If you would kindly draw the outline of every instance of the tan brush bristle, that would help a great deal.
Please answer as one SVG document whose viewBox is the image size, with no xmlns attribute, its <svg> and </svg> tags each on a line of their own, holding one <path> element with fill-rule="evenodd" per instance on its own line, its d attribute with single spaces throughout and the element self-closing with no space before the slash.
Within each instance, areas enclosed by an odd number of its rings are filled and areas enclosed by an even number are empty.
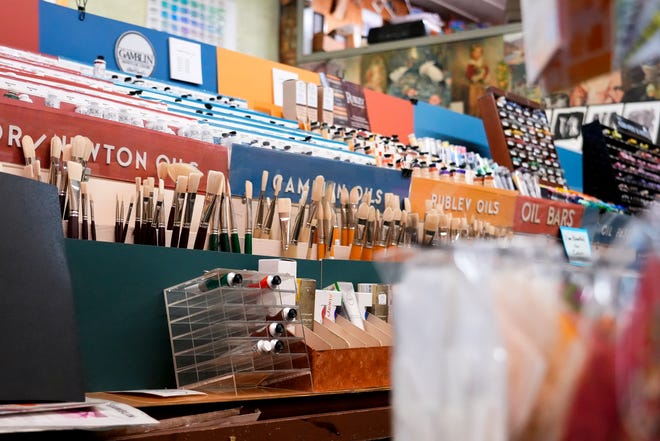
<svg viewBox="0 0 660 441">
<path fill-rule="evenodd" d="M 358 219 L 367 219 L 369 214 L 370 208 L 368 207 L 370 207 L 367 203 L 363 202 L 364 203 L 361 203 L 358 209 L 357 215 Z"/>
<path fill-rule="evenodd" d="M 265 192 L 266 191 L 269 173 L 267 170 L 263 170 L 262 172 L 261 191 L 261 192 Z"/>
<path fill-rule="evenodd" d="M 72 158 L 76 160 L 81 160 L 84 155 L 85 145 L 83 137 L 81 135 L 77 135 L 73 137 L 71 142 L 72 148 Z"/>
<path fill-rule="evenodd" d="M 321 201 L 323 194 L 324 188 L 323 190 L 325 179 L 321 174 L 315 177 L 312 188 L 311 200 L 315 202 Z"/>
<path fill-rule="evenodd" d="M 279 174 L 274 177 L 273 181 L 274 189 L 274 196 L 277 197 L 281 189 L 283 179 L 282 175 Z"/>
<path fill-rule="evenodd" d="M 217 194 L 220 187 L 220 181 L 224 179 L 224 175 L 221 171 L 210 170 L 207 175 L 207 179 L 206 194 Z"/>
<path fill-rule="evenodd" d="M 188 177 L 188 188 L 187 192 L 190 193 L 196 193 L 198 189 L 201 179 L 204 175 L 201 173 L 193 172 L 195 173 L 191 173 Z"/>
<path fill-rule="evenodd" d="M 51 157 L 54 157 L 59 158 L 61 155 L 63 146 L 60 138 L 56 136 L 51 137 L 50 146 L 50 153 Z"/>
<path fill-rule="evenodd" d="M 72 148 L 71 144 L 66 144 L 62 149 L 62 161 L 65 162 L 72 160 Z"/>
<path fill-rule="evenodd" d="M 157 169 L 157 175 L 159 179 L 166 180 L 169 176 L 169 165 L 167 162 L 163 161 L 158 164 Z"/>
<path fill-rule="evenodd" d="M 253 193 L 253 186 L 251 181 L 247 180 L 245 182 L 245 195 L 246 199 L 252 199 Z"/>
<path fill-rule="evenodd" d="M 435 214 L 431 214 L 427 216 L 424 222 L 424 229 L 427 231 L 433 231 L 437 230 L 439 221 L 439 215 Z"/>
<path fill-rule="evenodd" d="M 439 228 L 447 228 L 447 230 L 450 226 L 450 217 L 447 215 L 443 213 L 439 214 L 439 220 L 438 224 Z"/>
<path fill-rule="evenodd" d="M 67 166 L 67 172 L 70 180 L 76 181 L 80 181 L 82 177 L 83 169 L 82 164 L 81 164 L 76 161 L 68 161 Z"/>
<path fill-rule="evenodd" d="M 188 176 L 186 175 L 182 175 L 177 178 L 176 183 L 176 187 L 175 191 L 178 193 L 185 193 L 187 188 L 188 180 Z"/>
<path fill-rule="evenodd" d="M 334 210 L 332 210 L 332 204 L 328 201 L 326 201 L 325 204 L 320 204 L 325 206 L 324 207 L 323 219 L 327 221 L 330 221 Z"/>
<path fill-rule="evenodd" d="M 370 206 L 368 210 L 367 220 L 370 222 L 375 221 L 376 217 L 376 210 L 374 206 Z"/>
<path fill-rule="evenodd" d="M 410 213 L 412 211 L 411 207 L 411 203 L 409 198 L 407 197 L 405 198 L 404 199 L 404 207 L 406 211 Z"/>
<path fill-rule="evenodd" d="M 26 164 L 30 164 L 34 161 L 35 157 L 35 150 L 36 150 L 33 139 L 28 135 L 22 137 L 21 143 Z"/>
<path fill-rule="evenodd" d="M 309 186 L 307 185 L 306 184 L 303 188 L 299 202 L 299 206 L 306 204 L 308 196 L 309 190 Z"/>
<path fill-rule="evenodd" d="M 358 204 L 358 203 L 360 199 L 359 195 L 360 189 L 357 185 L 351 189 L 349 199 L 350 204 L 354 204 L 352 205 Z"/>
<path fill-rule="evenodd" d="M 167 166 L 169 176 L 172 181 L 176 182 L 179 176 L 188 176 L 190 172 L 188 164 L 182 163 L 172 163 Z"/>
<path fill-rule="evenodd" d="M 334 193 L 335 183 L 330 181 L 328 181 L 327 183 L 326 181 L 324 196 L 326 201 L 331 201 L 332 198 Z"/>
<path fill-rule="evenodd" d="M 87 137 L 82 137 L 83 149 L 83 157 L 82 155 L 83 160 L 87 162 L 90 158 L 93 150 L 93 142 Z"/>
<path fill-rule="evenodd" d="M 393 210 L 393 220 L 396 221 L 401 221 L 402 215 L 402 210 L 398 207 Z"/>
<path fill-rule="evenodd" d="M 394 211 L 391 207 L 387 207 L 384 212 L 383 215 L 383 221 L 386 222 L 392 222 L 394 218 Z"/>
<path fill-rule="evenodd" d="M 280 218 L 285 217 L 290 217 L 290 214 L 292 202 L 290 198 L 278 198 L 277 205 L 277 209 L 278 213 L 280 216 Z"/>
<path fill-rule="evenodd" d="M 345 186 L 344 185 L 341 189 L 340 196 L 340 203 L 341 205 L 345 205 L 349 203 L 349 192 L 347 187 Z"/>
</svg>

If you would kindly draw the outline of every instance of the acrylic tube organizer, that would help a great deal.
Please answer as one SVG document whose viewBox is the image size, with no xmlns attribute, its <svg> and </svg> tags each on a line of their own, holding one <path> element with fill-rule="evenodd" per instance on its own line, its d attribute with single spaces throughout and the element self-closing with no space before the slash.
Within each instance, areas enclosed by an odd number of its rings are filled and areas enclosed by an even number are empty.
<svg viewBox="0 0 660 441">
<path fill-rule="evenodd" d="M 164 294 L 177 387 L 221 392 L 236 391 L 251 388 L 290 388 L 293 383 L 296 389 L 311 387 L 311 373 L 303 330 L 295 305 L 295 283 L 291 283 L 292 277 L 287 275 L 276 276 L 254 271 L 242 271 L 220 268 L 207 272 L 203 275 L 163 290 Z M 281 283 L 276 286 L 269 284 L 273 277 L 280 277 Z M 293 285 L 293 289 L 281 288 Z"/>
</svg>

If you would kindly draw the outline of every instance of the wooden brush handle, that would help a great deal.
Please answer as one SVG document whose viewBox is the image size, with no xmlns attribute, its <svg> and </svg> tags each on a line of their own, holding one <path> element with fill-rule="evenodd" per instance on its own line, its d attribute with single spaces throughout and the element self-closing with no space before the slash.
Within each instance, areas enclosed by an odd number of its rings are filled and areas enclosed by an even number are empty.
<svg viewBox="0 0 660 441">
<path fill-rule="evenodd" d="M 317 260 L 321 260 L 325 258 L 326 250 L 326 248 L 325 243 L 318 243 L 317 246 Z"/>
<path fill-rule="evenodd" d="M 287 250 L 286 251 L 285 250 L 284 257 L 291 258 L 297 258 L 298 249 L 298 245 L 296 245 L 290 244 Z"/>
<path fill-rule="evenodd" d="M 353 244 L 351 247 L 349 258 L 351 260 L 360 260 L 361 258 L 363 246 Z"/>
<path fill-rule="evenodd" d="M 174 218 L 175 214 L 175 210 L 174 206 L 171 206 L 170 213 L 169 211 L 167 226 L 167 230 L 172 230 L 173 228 Z"/>
<path fill-rule="evenodd" d="M 166 245 L 166 227 L 162 224 L 158 227 L 158 231 L 157 246 L 161 247 L 165 247 Z"/>
<path fill-rule="evenodd" d="M 91 235 L 91 239 L 94 241 L 98 240 L 97 239 L 96 232 L 96 227 L 95 222 L 93 219 L 90 224 Z"/>
<path fill-rule="evenodd" d="M 241 249 L 239 236 L 238 233 L 232 233 L 231 236 L 231 252 L 234 253 L 241 253 Z"/>
<path fill-rule="evenodd" d="M 354 242 L 355 232 L 355 228 L 349 228 L 348 231 L 348 239 L 346 244 L 347 246 L 352 244 Z"/>
<path fill-rule="evenodd" d="M 207 249 L 211 251 L 218 251 L 219 243 L 219 238 L 218 233 L 211 233 L 209 236 L 208 247 Z"/>
<path fill-rule="evenodd" d="M 141 231 L 141 224 L 140 220 L 136 219 L 135 221 L 133 233 L 134 239 L 134 243 L 136 244 L 140 244 Z"/>
<path fill-rule="evenodd" d="M 200 226 L 198 229 L 195 240 L 193 248 L 198 250 L 202 250 L 204 249 L 204 245 L 206 241 L 206 237 L 208 228 L 208 226 Z"/>
<path fill-rule="evenodd" d="M 74 239 L 78 239 L 79 237 L 79 218 L 77 213 L 71 213 L 69 216 L 68 222 L 69 238 Z"/>
<path fill-rule="evenodd" d="M 374 254 L 382 254 L 386 252 L 387 247 L 382 245 L 376 245 L 374 248 Z"/>
<path fill-rule="evenodd" d="M 360 260 L 366 261 L 370 261 L 373 260 L 373 253 L 374 249 L 371 247 L 364 247 L 362 250 L 361 256 Z"/>
<path fill-rule="evenodd" d="M 175 225 L 174 224 L 172 232 L 173 231 L 170 244 L 170 247 L 178 247 L 180 232 L 180 226 Z"/>
<path fill-rule="evenodd" d="M 342 246 L 346 246 L 350 243 L 349 240 L 349 230 L 347 227 L 341 229 L 341 237 L 340 242 Z"/>
<path fill-rule="evenodd" d="M 83 219 L 82 223 L 82 227 L 81 238 L 84 240 L 88 240 L 89 238 L 88 221 L 87 219 Z"/>
<path fill-rule="evenodd" d="M 252 234 L 248 233 L 245 234 L 244 245 L 244 254 L 252 254 Z"/>
<path fill-rule="evenodd" d="M 185 226 L 181 229 L 178 245 L 179 248 L 187 248 L 188 246 L 189 234 L 189 227 Z"/>
<path fill-rule="evenodd" d="M 219 250 L 223 252 L 230 252 L 231 248 L 229 238 L 229 234 L 227 233 L 220 233 L 219 238 Z"/>
</svg>

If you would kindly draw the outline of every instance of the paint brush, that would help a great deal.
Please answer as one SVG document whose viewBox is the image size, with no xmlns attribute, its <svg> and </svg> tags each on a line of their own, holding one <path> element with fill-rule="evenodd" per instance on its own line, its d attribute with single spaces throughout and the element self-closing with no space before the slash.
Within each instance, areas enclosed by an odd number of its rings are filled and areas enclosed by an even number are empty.
<svg viewBox="0 0 660 441">
<path fill-rule="evenodd" d="M 81 159 L 81 163 L 83 166 L 83 181 L 88 181 L 91 175 L 91 171 L 87 165 L 91 156 L 93 149 L 93 145 L 92 141 L 88 138 L 83 136 L 81 141 L 83 145 L 83 153 Z"/>
<path fill-rule="evenodd" d="M 419 213 L 409 213 L 406 225 L 406 235 L 405 239 L 404 244 L 409 247 L 418 243 L 418 235 Z"/>
<path fill-rule="evenodd" d="M 80 183 L 82 178 L 83 168 L 80 163 L 74 161 L 70 161 L 67 165 L 69 180 L 68 184 L 69 204 L 68 235 L 69 238 L 78 239 L 79 231 L 79 210 L 80 188 Z"/>
<path fill-rule="evenodd" d="M 423 227 L 422 246 L 431 247 L 436 236 L 436 233 L 438 229 L 439 215 L 434 212 L 431 212 L 426 215 Z"/>
<path fill-rule="evenodd" d="M 451 216 L 444 213 L 440 213 L 438 223 L 438 237 L 440 246 L 447 246 L 451 243 L 450 236 L 450 228 Z"/>
<path fill-rule="evenodd" d="M 224 175 L 221 171 L 209 170 L 207 177 L 206 193 L 204 199 L 201 217 L 193 247 L 194 249 L 203 250 L 205 243 L 209 224 L 218 199 L 218 191 L 220 187 L 220 181 L 225 179 Z"/>
<path fill-rule="evenodd" d="M 121 237 L 121 243 L 125 243 L 128 231 L 128 229 L 133 208 L 134 204 L 134 198 L 132 195 L 131 197 L 128 208 L 126 219 L 123 226 Z"/>
<path fill-rule="evenodd" d="M 393 245 L 397 247 L 403 247 L 405 240 L 406 232 L 406 228 L 408 220 L 408 215 L 407 211 L 403 210 L 401 216 L 400 227 L 395 241 Z"/>
<path fill-rule="evenodd" d="M 335 182 L 327 181 L 325 186 L 324 203 L 324 235 L 326 246 L 329 245 L 328 240 L 332 233 L 332 229 L 333 227 L 331 222 L 332 214 L 336 201 L 336 197 L 335 192 L 336 186 Z"/>
<path fill-rule="evenodd" d="M 357 213 L 357 221 L 355 229 L 354 239 L 351 248 L 349 258 L 351 260 L 359 260 L 361 256 L 365 238 L 365 236 L 370 209 L 368 203 L 362 202 L 359 207 Z"/>
<path fill-rule="evenodd" d="M 340 244 L 344 246 L 348 245 L 348 230 L 349 232 L 348 223 L 348 210 L 350 209 L 349 200 L 349 192 L 347 187 L 343 186 L 340 191 L 341 227 L 341 233 Z"/>
<path fill-rule="evenodd" d="M 62 148 L 62 164 L 61 178 L 59 192 L 60 205 L 62 213 L 62 218 L 64 219 L 68 218 L 67 200 L 68 198 L 68 162 L 72 160 L 72 153 L 71 155 L 72 148 L 70 144 L 68 144 Z"/>
<path fill-rule="evenodd" d="M 114 235 L 114 242 L 119 242 L 120 240 L 121 230 L 122 226 L 120 223 L 120 208 L 119 195 L 117 194 L 116 193 L 115 212 Z"/>
<path fill-rule="evenodd" d="M 318 206 L 317 215 L 317 226 L 316 230 L 317 234 L 317 259 L 320 260 L 324 259 L 326 250 L 325 243 L 325 229 L 326 231 L 325 222 L 325 204 L 323 200 Z"/>
<path fill-rule="evenodd" d="M 228 210 L 228 217 L 231 224 L 230 231 L 230 238 L 231 252 L 236 253 L 241 253 L 240 244 L 240 240 L 237 227 L 233 209 L 232 198 L 231 190 L 229 181 L 227 181 L 225 186 L 227 200 Z"/>
<path fill-rule="evenodd" d="M 325 181 L 324 177 L 321 174 L 315 177 L 312 185 L 311 194 L 311 203 L 309 211 L 307 214 L 307 219 L 301 235 L 300 241 L 305 242 L 312 240 L 313 242 L 313 234 L 316 229 L 316 224 L 312 232 L 312 223 L 317 217 L 317 212 L 319 208 L 319 205 L 323 196 Z"/>
<path fill-rule="evenodd" d="M 311 256 L 314 242 L 313 237 L 314 239 L 314 232 L 316 231 L 318 219 L 315 216 L 310 222 L 308 238 L 308 247 L 306 255 L 306 259 L 311 259 Z"/>
<path fill-rule="evenodd" d="M 283 179 L 281 174 L 277 174 L 273 180 L 274 192 L 274 196 L 271 202 L 263 225 L 262 236 L 264 238 L 271 239 L 271 230 L 274 219 L 275 212 L 277 209 L 277 205 L 278 195 L 280 191 Z"/>
<path fill-rule="evenodd" d="M 176 211 L 176 205 L 180 195 L 181 191 L 180 192 L 179 178 L 183 176 L 187 177 L 191 171 L 188 166 L 188 164 L 180 163 L 167 164 L 168 175 L 175 185 L 175 189 L 168 217 L 167 225 L 166 226 L 167 230 L 172 230 Z M 185 188 L 184 186 L 183 192 L 185 192 Z"/>
<path fill-rule="evenodd" d="M 21 143 L 24 159 L 25 168 L 24 166 L 23 176 L 29 179 L 35 179 L 34 167 L 35 155 L 35 148 L 33 140 L 28 134 L 22 137 Z"/>
<path fill-rule="evenodd" d="M 186 202 L 186 206 L 184 216 L 184 221 L 181 228 L 181 231 L 178 248 L 187 248 L 189 235 L 193 214 L 193 213 L 198 187 L 203 174 L 195 171 L 188 176 L 188 184 Z"/>
<path fill-rule="evenodd" d="M 124 216 L 124 207 L 123 196 L 120 200 L 119 222 L 117 234 L 117 238 L 116 242 L 121 242 L 121 238 L 123 230 Z M 83 173 L 84 175 L 84 170 Z"/>
<path fill-rule="evenodd" d="M 219 182 L 217 197 L 212 213 L 210 226 L 211 230 L 208 241 L 208 250 L 214 251 L 218 251 L 219 247 L 219 232 L 221 221 L 221 214 L 225 182 L 224 173 L 222 178 Z"/>
<path fill-rule="evenodd" d="M 261 190 L 258 198 L 254 234 L 255 238 L 262 238 L 262 231 L 265 213 L 264 214 L 265 206 L 265 192 L 267 187 L 269 171 L 263 169 L 262 173 Z"/>
<path fill-rule="evenodd" d="M 159 213 L 157 219 L 157 246 L 162 247 L 166 247 L 166 227 L 164 209 L 164 192 L 159 192 L 157 204 L 157 208 L 159 205 L 160 207 Z M 130 209 L 129 212 L 130 215 Z"/>
<path fill-rule="evenodd" d="M 227 182 L 225 182 L 223 188 L 224 192 L 222 200 L 222 207 L 220 223 L 219 246 L 219 250 L 223 252 L 231 252 L 231 246 L 229 236 L 230 221 L 229 208 L 229 202 L 227 194 L 226 189 Z"/>
<path fill-rule="evenodd" d="M 327 221 L 329 225 L 328 232 L 326 239 L 326 257 L 334 258 L 334 247 L 335 243 L 338 239 L 341 230 L 340 229 L 337 222 L 338 216 L 336 211 L 332 209 L 332 204 L 328 203 L 327 205 L 326 214 L 331 213 Z M 341 216 L 341 213 L 338 215 Z"/>
<path fill-rule="evenodd" d="M 175 211 L 172 229 L 172 233 L 170 247 L 178 247 L 181 226 L 183 215 L 185 208 L 186 191 L 188 183 L 188 176 L 179 176 L 177 180 L 176 189 L 176 194 L 178 196 L 174 199 L 175 205 Z"/>
<path fill-rule="evenodd" d="M 81 182 L 81 196 L 82 218 L 82 226 L 81 237 L 84 241 L 89 239 L 88 216 L 87 208 L 88 194 L 87 182 Z"/>
<path fill-rule="evenodd" d="M 150 244 L 156 246 L 161 242 L 159 235 L 159 224 L 162 213 L 164 209 L 163 205 L 164 201 L 164 180 L 159 178 L 159 183 L 157 196 L 155 196 L 155 205 L 154 212 L 152 220 L 151 229 L 151 239 Z"/>
<path fill-rule="evenodd" d="M 57 186 L 58 180 L 58 173 L 60 170 L 60 158 L 62 151 L 62 143 L 60 138 L 56 136 L 52 136 L 50 143 L 50 161 L 49 176 L 48 180 L 49 184 Z"/>
<path fill-rule="evenodd" d="M 38 182 L 41 182 L 41 168 L 40 161 L 39 159 L 35 159 L 32 164 L 32 178 Z"/>
<path fill-rule="evenodd" d="M 397 246 L 397 241 L 399 233 L 401 229 L 402 214 L 402 210 L 398 206 L 392 210 L 392 214 L 393 212 L 393 217 L 390 235 L 390 240 L 386 244 L 387 247 L 392 246 Z"/>
<path fill-rule="evenodd" d="M 394 232 L 394 211 L 390 205 L 385 210 L 383 214 L 383 220 L 382 227 L 378 236 L 378 240 L 375 244 L 375 250 L 380 252 L 384 252 L 391 242 Z"/>
<path fill-rule="evenodd" d="M 142 213 L 141 207 L 142 195 L 142 181 L 140 177 L 136 177 L 135 180 L 136 189 L 135 202 L 135 218 L 133 234 L 134 238 L 133 240 L 135 244 L 140 244 L 141 231 Z"/>
<path fill-rule="evenodd" d="M 373 260 L 374 239 L 376 228 L 376 208 L 370 205 L 367 220 L 367 225 L 365 231 L 364 245 L 360 256 L 360 260 L 369 261 Z"/>
<path fill-rule="evenodd" d="M 89 196 L 90 216 L 90 228 L 91 238 L 93 241 L 97 241 L 96 230 L 94 211 L 94 203 L 93 196 L 90 192 Z"/>
<path fill-rule="evenodd" d="M 358 204 L 360 199 L 359 194 L 360 188 L 356 186 L 351 189 L 349 197 L 349 204 L 346 208 L 347 212 L 348 236 L 346 245 L 349 246 L 353 243 L 356 229 L 357 215 Z"/>
<path fill-rule="evenodd" d="M 291 239 L 287 251 L 286 257 L 297 257 L 297 250 L 303 225 L 306 208 L 306 203 L 309 189 L 308 185 L 304 185 L 298 205 L 298 211 L 292 226 Z"/>
<path fill-rule="evenodd" d="M 280 226 L 280 233 L 281 249 L 282 255 L 286 256 L 288 254 L 288 250 L 290 243 L 290 231 L 291 209 L 291 198 L 281 198 L 277 200 L 277 209 Z"/>
<path fill-rule="evenodd" d="M 253 189 L 252 182 L 246 179 L 245 184 L 245 195 L 244 199 L 245 205 L 245 225 L 244 248 L 244 254 L 252 254 L 252 197 Z"/>
<path fill-rule="evenodd" d="M 154 188 L 153 186 L 154 182 L 154 178 L 147 178 L 143 181 L 142 194 L 142 219 L 140 231 L 140 243 L 146 245 L 151 244 L 151 226 L 153 219 L 153 212 L 152 208 L 153 204 Z"/>
</svg>

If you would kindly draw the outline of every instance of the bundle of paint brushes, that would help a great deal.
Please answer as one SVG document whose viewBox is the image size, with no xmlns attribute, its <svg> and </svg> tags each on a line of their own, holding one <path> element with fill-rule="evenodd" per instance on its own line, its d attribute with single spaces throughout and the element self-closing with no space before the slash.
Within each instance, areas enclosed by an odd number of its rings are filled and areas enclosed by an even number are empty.
<svg viewBox="0 0 660 441">
<path fill-rule="evenodd" d="M 87 164 L 91 155 L 93 145 L 90 139 L 80 135 L 72 137 L 70 144 L 62 145 L 62 140 L 56 136 L 52 137 L 50 143 L 50 164 L 47 182 L 58 189 L 62 217 L 67 223 L 67 237 L 75 239 L 89 239 L 96 240 L 96 228 L 94 216 L 94 201 L 87 188 L 90 172 Z M 40 160 L 35 158 L 35 145 L 33 139 L 28 135 L 24 135 L 21 142 L 25 163 L 22 176 L 42 182 Z"/>
</svg>

